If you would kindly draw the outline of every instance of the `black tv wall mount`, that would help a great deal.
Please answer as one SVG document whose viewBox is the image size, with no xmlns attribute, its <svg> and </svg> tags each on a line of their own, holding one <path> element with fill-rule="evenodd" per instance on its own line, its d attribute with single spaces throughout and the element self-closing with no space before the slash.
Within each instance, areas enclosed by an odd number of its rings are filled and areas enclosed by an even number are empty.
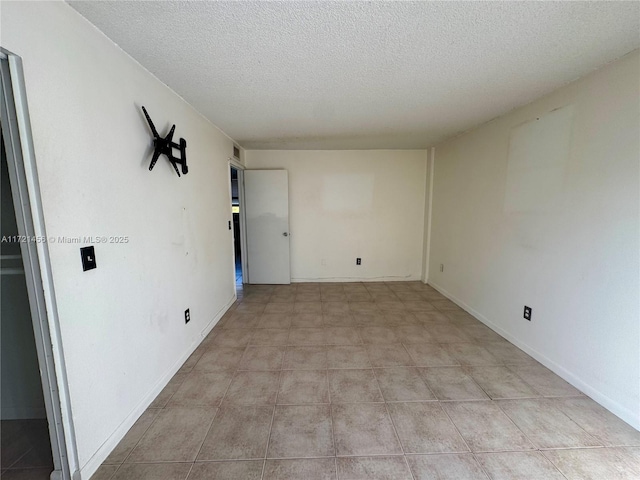
<svg viewBox="0 0 640 480">
<path fill-rule="evenodd" d="M 173 142 L 173 136 L 175 129 L 175 125 L 172 126 L 166 137 L 162 138 L 158 133 L 146 109 L 142 106 L 143 111 L 153 135 L 154 151 L 149 168 L 150 172 L 153 169 L 160 155 L 166 155 L 171 164 L 179 177 L 181 176 L 177 165 L 179 164 L 181 167 L 182 174 L 186 175 L 188 171 L 186 160 L 186 139 L 180 138 L 179 143 Z M 179 150 L 181 157 L 175 157 L 173 153 L 175 149 Z"/>
</svg>

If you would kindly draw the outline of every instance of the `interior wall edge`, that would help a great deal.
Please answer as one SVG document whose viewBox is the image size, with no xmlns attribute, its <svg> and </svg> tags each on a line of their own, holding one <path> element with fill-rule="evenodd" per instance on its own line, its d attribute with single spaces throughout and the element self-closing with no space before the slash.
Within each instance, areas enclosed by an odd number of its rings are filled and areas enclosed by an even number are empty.
<svg viewBox="0 0 640 480">
<path fill-rule="evenodd" d="M 425 212 L 424 227 L 425 231 L 423 239 L 424 243 L 423 258 L 423 268 L 422 281 L 424 284 L 428 284 L 430 262 L 432 214 L 433 208 L 433 195 L 435 164 L 435 147 L 430 147 L 427 151 L 427 164 L 425 194 Z"/>
</svg>

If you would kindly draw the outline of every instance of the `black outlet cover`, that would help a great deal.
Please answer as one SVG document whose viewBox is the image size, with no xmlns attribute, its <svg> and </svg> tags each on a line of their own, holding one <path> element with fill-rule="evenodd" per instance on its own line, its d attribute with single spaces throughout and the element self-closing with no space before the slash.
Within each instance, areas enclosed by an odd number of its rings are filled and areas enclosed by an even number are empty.
<svg viewBox="0 0 640 480">
<path fill-rule="evenodd" d="M 526 320 L 531 321 L 532 313 L 532 308 L 527 306 L 525 306 L 524 309 L 524 313 L 523 315 Z"/>
<path fill-rule="evenodd" d="M 361 265 L 361 258 L 357 257 L 359 258 L 356 258 L 356 265 Z"/>
<path fill-rule="evenodd" d="M 97 266 L 95 257 L 94 246 L 90 246 L 84 247 L 80 248 L 83 270 L 84 271 L 95 269 Z"/>
<path fill-rule="evenodd" d="M 185 324 L 189 322 L 190 320 L 190 309 L 186 309 L 185 312 Z"/>
</svg>

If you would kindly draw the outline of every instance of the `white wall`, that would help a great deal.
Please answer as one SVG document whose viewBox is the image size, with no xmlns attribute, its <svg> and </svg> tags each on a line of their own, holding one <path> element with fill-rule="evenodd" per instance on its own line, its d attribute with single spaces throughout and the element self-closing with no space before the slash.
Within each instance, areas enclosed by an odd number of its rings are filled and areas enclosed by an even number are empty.
<svg viewBox="0 0 640 480">
<path fill-rule="evenodd" d="M 427 152 L 422 150 L 284 151 L 249 151 L 245 153 L 247 167 L 253 169 L 285 168 L 289 173 L 290 243 L 292 281 L 356 281 L 379 280 L 419 280 L 422 275 L 422 260 Z M 356 266 L 356 257 L 362 258 L 362 266 Z"/>
<path fill-rule="evenodd" d="M 639 197 L 640 120 L 639 87 L 639 56 L 638 51 L 537 101 L 436 147 L 429 282 L 632 425 L 640 428 Z M 533 306 L 533 322 L 523 320 L 523 305 Z"/>
<path fill-rule="evenodd" d="M 89 477 L 193 349 L 234 298 L 234 277 L 230 205 L 228 160 L 232 153 L 232 141 L 116 46 L 65 3 L 2 2 L 1 46 L 23 57 L 25 76 L 47 233 L 51 237 L 128 236 L 127 244 L 96 244 L 97 269 L 82 273 L 78 244 L 49 243 L 77 446 L 82 478 Z M 179 179 L 163 157 L 149 173 L 150 135 L 139 106 L 145 105 L 161 134 L 176 123 L 176 138 L 185 137 L 190 174 Z M 191 309 L 191 323 L 184 325 L 184 309 Z"/>
</svg>

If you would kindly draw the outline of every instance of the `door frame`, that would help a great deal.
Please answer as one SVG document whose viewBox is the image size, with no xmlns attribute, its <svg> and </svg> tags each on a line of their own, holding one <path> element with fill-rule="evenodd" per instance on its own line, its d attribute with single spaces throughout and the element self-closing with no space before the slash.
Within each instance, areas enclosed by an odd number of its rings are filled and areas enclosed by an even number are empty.
<svg viewBox="0 0 640 480">
<path fill-rule="evenodd" d="M 3 135 L 18 231 L 21 237 L 34 240 L 20 243 L 33 327 L 50 437 L 54 467 L 50 480 L 79 480 L 77 449 L 71 411 L 70 401 L 52 273 L 37 172 L 32 134 L 28 110 L 25 84 L 21 58 L 0 47 L 0 94 Z"/>
<path fill-rule="evenodd" d="M 239 214 L 240 237 L 241 255 L 241 263 L 243 283 L 247 283 L 248 277 L 249 267 L 247 259 L 246 219 L 245 212 L 244 173 L 246 167 L 237 161 L 231 158 L 229 161 L 229 172 L 231 168 L 236 169 L 238 176 L 238 193 L 240 209 Z M 230 203 L 232 200 L 231 185 L 229 182 L 230 188 Z M 234 270 L 234 286 L 235 284 L 235 268 Z M 234 254 L 234 266 L 235 264 L 235 252 Z"/>
</svg>

